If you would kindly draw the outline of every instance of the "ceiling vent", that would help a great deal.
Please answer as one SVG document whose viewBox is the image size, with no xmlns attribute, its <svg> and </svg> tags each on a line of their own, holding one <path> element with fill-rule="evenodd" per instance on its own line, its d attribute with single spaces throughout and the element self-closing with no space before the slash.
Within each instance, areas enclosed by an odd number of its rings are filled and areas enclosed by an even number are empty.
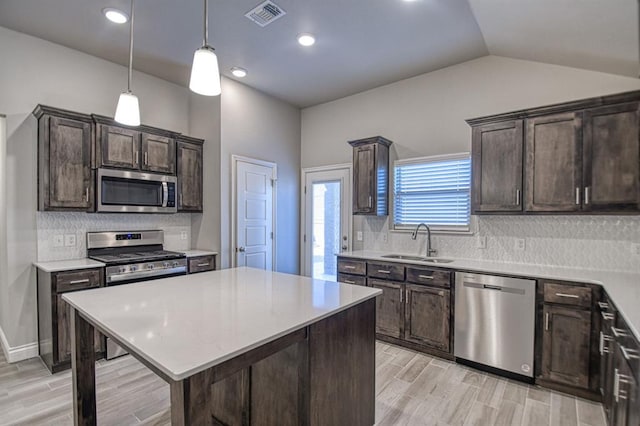
<svg viewBox="0 0 640 426">
<path fill-rule="evenodd" d="M 286 14 L 284 10 L 273 2 L 267 0 L 244 15 L 254 22 L 259 26 L 264 27 L 269 24 L 278 19 Z"/>
</svg>

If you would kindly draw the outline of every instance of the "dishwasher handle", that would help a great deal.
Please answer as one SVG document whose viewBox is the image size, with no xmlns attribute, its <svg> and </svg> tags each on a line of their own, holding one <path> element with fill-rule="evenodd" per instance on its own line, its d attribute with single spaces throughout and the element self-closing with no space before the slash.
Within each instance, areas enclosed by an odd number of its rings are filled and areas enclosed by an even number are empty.
<svg viewBox="0 0 640 426">
<path fill-rule="evenodd" d="M 506 293 L 511 293 L 515 294 L 524 295 L 526 290 L 522 289 L 504 286 L 498 286 L 480 283 L 471 282 L 463 281 L 463 287 L 469 287 L 478 289 L 483 290 L 500 291 Z"/>
</svg>

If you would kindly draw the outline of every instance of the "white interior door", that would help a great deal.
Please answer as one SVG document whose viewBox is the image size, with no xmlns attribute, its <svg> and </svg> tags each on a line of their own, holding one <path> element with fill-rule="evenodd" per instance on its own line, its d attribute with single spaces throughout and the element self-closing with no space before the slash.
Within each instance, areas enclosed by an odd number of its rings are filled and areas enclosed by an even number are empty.
<svg viewBox="0 0 640 426">
<path fill-rule="evenodd" d="M 303 172 L 305 185 L 303 206 L 304 216 L 303 245 L 303 273 L 314 278 L 330 280 L 337 280 L 337 253 L 350 249 L 351 245 L 351 169 L 348 164 L 318 169 L 308 169 Z"/>
<path fill-rule="evenodd" d="M 274 222 L 273 218 L 275 171 L 275 165 L 240 160 L 236 160 L 236 228 L 235 237 L 236 266 L 245 266 L 269 270 L 273 270 L 273 232 Z"/>
</svg>

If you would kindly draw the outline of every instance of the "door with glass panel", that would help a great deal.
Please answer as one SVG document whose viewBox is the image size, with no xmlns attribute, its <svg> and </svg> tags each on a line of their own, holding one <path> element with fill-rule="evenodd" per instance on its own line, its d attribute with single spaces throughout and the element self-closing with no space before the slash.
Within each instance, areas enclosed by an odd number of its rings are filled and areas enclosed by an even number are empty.
<svg viewBox="0 0 640 426">
<path fill-rule="evenodd" d="M 336 254 L 351 248 L 351 226 L 350 222 L 351 214 L 351 168 L 347 165 L 330 167 L 309 169 L 303 170 L 305 183 L 304 204 L 303 259 L 303 274 L 315 278 L 335 281 L 337 277 L 337 263 Z"/>
</svg>

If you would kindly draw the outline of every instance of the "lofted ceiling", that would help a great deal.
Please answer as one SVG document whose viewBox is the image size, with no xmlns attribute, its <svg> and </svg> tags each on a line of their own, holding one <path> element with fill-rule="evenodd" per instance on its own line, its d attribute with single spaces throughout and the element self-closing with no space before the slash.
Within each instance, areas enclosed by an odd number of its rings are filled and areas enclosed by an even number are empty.
<svg viewBox="0 0 640 426">
<path fill-rule="evenodd" d="M 638 7 L 635 0 L 417 0 L 409 2 L 401 0 L 274 0 L 288 14 L 263 28 L 243 16 L 261 0 L 210 0 L 210 43 L 216 48 L 222 73 L 231 79 L 230 68 L 236 66 L 246 68 L 250 75 L 239 81 L 297 106 L 304 107 L 328 101 L 399 80 L 490 54 L 512 57 L 632 76 L 638 74 Z M 128 25 L 116 25 L 107 21 L 101 12 L 104 7 L 116 7 L 128 12 L 129 0 L 0 0 L 0 25 L 125 65 L 128 57 Z M 202 42 L 202 0 L 136 0 L 134 69 L 187 86 L 193 52 Z M 316 35 L 317 41 L 311 49 L 297 45 L 296 35 L 307 31 Z"/>
</svg>

